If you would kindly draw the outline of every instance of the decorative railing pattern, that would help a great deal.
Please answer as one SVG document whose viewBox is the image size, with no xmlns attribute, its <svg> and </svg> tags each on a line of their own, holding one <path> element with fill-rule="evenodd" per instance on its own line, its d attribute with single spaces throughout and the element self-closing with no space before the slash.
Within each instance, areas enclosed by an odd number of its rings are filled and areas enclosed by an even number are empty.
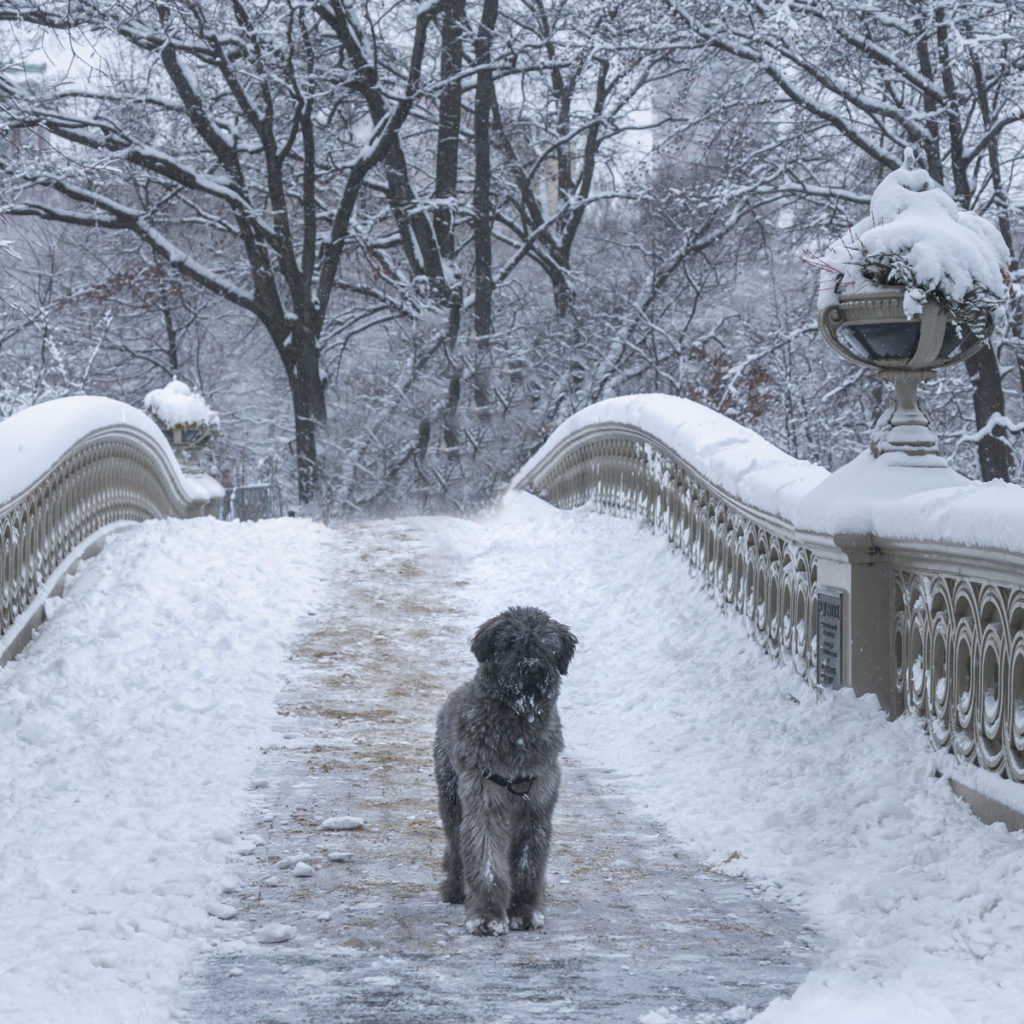
<svg viewBox="0 0 1024 1024">
<path fill-rule="evenodd" d="M 682 425 L 672 434 L 664 409 L 656 431 L 630 424 L 644 419 L 637 406 L 610 399 L 607 409 L 569 421 L 527 464 L 513 483 L 564 509 L 587 504 L 604 511 L 645 520 L 687 558 L 720 605 L 740 611 L 762 646 L 787 658 L 810 681 L 819 686 L 817 629 L 819 597 L 825 588 L 842 611 L 841 681 L 861 692 L 874 692 L 892 717 L 905 712 L 920 716 L 936 748 L 951 753 L 957 762 L 1024 783 L 1024 540 L 990 548 L 992 532 L 1012 537 L 1015 523 L 1024 524 L 1024 491 L 998 484 L 994 490 L 939 469 L 940 478 L 912 477 L 909 490 L 858 493 L 839 481 L 842 472 L 813 479 L 782 512 L 778 503 L 768 511 L 741 498 L 709 471 L 721 447 L 735 451 L 731 480 L 745 479 L 734 463 L 746 460 L 750 434 L 724 420 L 709 425 L 707 409 L 692 422 L 692 402 L 670 407 Z M 663 438 L 722 431 L 722 444 L 706 438 L 707 458 L 690 460 Z M 868 509 L 870 525 L 863 533 L 849 533 L 849 509 L 843 501 Z M 929 510 L 940 513 L 931 532 L 921 525 Z M 957 541 L 945 538 L 943 524 L 956 523 Z M 918 535 L 932 540 L 908 540 L 908 519 Z M 752 473 L 760 458 L 749 458 Z M 987 792 L 982 800 L 1002 801 Z"/>
<path fill-rule="evenodd" d="M 0 505 L 0 662 L 14 655 L 43 614 L 28 623 L 19 620 L 48 589 L 48 583 L 69 556 L 89 540 L 116 524 L 169 516 L 186 517 L 216 512 L 223 491 L 208 478 L 189 479 L 183 475 L 166 443 L 157 433 L 126 422 L 91 429 L 49 465 L 41 465 L 37 480 Z M 24 447 L 32 449 L 32 437 L 28 436 Z"/>
<path fill-rule="evenodd" d="M 792 528 L 726 494 L 656 438 L 624 425 L 595 427 L 578 433 L 517 483 L 562 509 L 590 503 L 605 512 L 639 518 L 666 536 L 673 548 L 680 549 L 722 606 L 730 606 L 745 617 L 752 635 L 766 648 L 790 656 L 798 673 L 813 677 L 816 661 L 817 583 L 816 558 L 810 549 L 798 542 Z"/>
<path fill-rule="evenodd" d="M 959 760 L 1001 774 L 1016 782 L 1024 782 L 1024 589 L 1019 585 L 1003 585 L 938 569 L 893 568 L 893 662 L 897 688 L 909 713 L 921 716 L 936 748 L 950 751 Z"/>
</svg>

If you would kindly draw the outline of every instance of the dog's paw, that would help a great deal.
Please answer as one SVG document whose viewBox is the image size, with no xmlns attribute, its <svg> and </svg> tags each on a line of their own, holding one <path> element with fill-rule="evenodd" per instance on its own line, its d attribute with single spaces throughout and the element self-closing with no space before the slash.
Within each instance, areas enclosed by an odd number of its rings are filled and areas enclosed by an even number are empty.
<svg viewBox="0 0 1024 1024">
<path fill-rule="evenodd" d="M 510 915 L 509 922 L 509 928 L 514 931 L 541 930 L 544 925 L 544 916 L 542 912 L 536 910 L 532 911 L 527 911 L 514 912 Z"/>
<path fill-rule="evenodd" d="M 469 934 L 480 936 L 496 936 L 508 934 L 509 929 L 509 922 L 504 918 L 473 917 L 466 920 L 466 929 Z"/>
</svg>

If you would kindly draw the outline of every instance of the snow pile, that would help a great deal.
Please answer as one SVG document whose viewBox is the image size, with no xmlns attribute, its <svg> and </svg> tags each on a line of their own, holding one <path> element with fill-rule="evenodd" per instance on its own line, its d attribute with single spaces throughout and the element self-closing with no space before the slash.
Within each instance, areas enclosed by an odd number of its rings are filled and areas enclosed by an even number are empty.
<svg viewBox="0 0 1024 1024">
<path fill-rule="evenodd" d="M 888 723 L 873 697 L 857 699 L 850 689 L 818 695 L 788 667 L 769 658 L 748 635 L 743 619 L 718 608 L 664 541 L 632 522 L 585 511 L 560 512 L 525 494 L 510 494 L 499 511 L 474 530 L 461 522 L 450 529 L 445 543 L 467 562 L 467 628 L 511 604 L 537 604 L 573 629 L 581 642 L 561 694 L 568 758 L 613 771 L 638 808 L 666 823 L 675 837 L 716 871 L 742 876 L 802 908 L 820 937 L 820 965 L 790 999 L 779 1000 L 755 1018 L 756 1024 L 990 1024 L 1019 1019 L 1024 987 L 1018 963 L 1024 943 L 1024 834 L 981 824 L 933 773 L 934 757 L 922 727 L 911 719 Z M 651 1012 L 665 1003 L 665 993 L 651 993 Z"/>
<path fill-rule="evenodd" d="M 74 396 L 41 403 L 18 412 L 0 422 L 0 507 L 23 494 L 72 448 L 85 437 L 98 430 L 124 425 L 144 433 L 163 454 L 166 466 L 177 475 L 179 486 L 193 500 L 209 500 L 223 495 L 223 489 L 210 478 L 196 475 L 186 477 L 180 470 L 168 442 L 149 416 L 132 406 L 112 399 L 92 396 Z"/>
<path fill-rule="evenodd" d="M 166 428 L 174 427 L 219 426 L 219 416 L 211 410 L 200 394 L 192 391 L 186 383 L 175 379 L 162 388 L 148 392 L 144 399 L 142 408 Z"/>
<path fill-rule="evenodd" d="M 0 802 L 4 817 L 0 859 L 0 903 L 5 916 L 0 938 L 0 1020 L 14 1024 L 145 1024 L 167 1021 L 177 979 L 208 928 L 208 914 L 230 915 L 230 896 L 223 896 L 224 864 L 249 809 L 246 787 L 261 743 L 272 738 L 276 694 L 288 677 L 288 645 L 321 600 L 327 530 L 293 518 L 246 525 L 203 519 L 153 521 L 112 537 L 101 555 L 86 563 L 59 600 L 49 602 L 50 620 L 20 657 L 0 670 Z"/>
<path fill-rule="evenodd" d="M 932 299 L 961 322 L 972 323 L 995 311 L 1006 297 L 1010 254 L 998 230 L 981 216 L 964 210 L 922 169 L 913 167 L 912 157 L 882 180 L 871 198 L 869 215 L 854 226 L 849 233 L 812 261 L 822 268 L 819 309 L 834 305 L 837 296 L 877 290 L 879 286 L 905 286 L 904 310 L 908 318 L 921 313 L 925 302 Z"/>
</svg>

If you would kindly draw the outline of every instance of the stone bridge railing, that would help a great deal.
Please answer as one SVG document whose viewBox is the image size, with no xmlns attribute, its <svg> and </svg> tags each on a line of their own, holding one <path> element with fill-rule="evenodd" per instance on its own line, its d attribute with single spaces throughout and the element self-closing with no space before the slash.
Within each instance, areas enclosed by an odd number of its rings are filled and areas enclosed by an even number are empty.
<svg viewBox="0 0 1024 1024">
<path fill-rule="evenodd" d="M 44 617 L 45 599 L 59 591 L 67 574 L 79 559 L 97 551 L 111 529 L 148 518 L 216 513 L 224 491 L 208 476 L 184 474 L 160 431 L 144 412 L 110 399 L 81 397 L 62 399 L 32 407 L 0 422 L 0 665 L 19 652 Z"/>
<path fill-rule="evenodd" d="M 785 658 L 815 686 L 852 686 L 858 694 L 874 692 L 889 715 L 920 714 L 935 745 L 953 756 L 941 763 L 957 789 L 974 798 L 978 811 L 1022 825 L 1024 801 L 1012 782 L 1024 782 L 1024 489 L 1009 484 L 977 484 L 938 464 L 920 468 L 900 464 L 900 456 L 863 456 L 834 473 L 790 458 L 756 434 L 693 402 L 661 396 L 637 396 L 601 402 L 564 422 L 512 483 L 564 508 L 588 504 L 602 511 L 643 518 L 689 560 L 719 604 L 742 614 L 761 645 Z"/>
</svg>

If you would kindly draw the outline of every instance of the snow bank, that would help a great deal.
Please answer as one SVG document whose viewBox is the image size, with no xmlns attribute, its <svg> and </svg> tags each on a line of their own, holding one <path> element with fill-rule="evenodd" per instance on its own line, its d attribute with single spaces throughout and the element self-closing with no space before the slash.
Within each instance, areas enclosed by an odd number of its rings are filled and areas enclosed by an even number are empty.
<svg viewBox="0 0 1024 1024">
<path fill-rule="evenodd" d="M 1024 555 L 1024 488 L 1002 482 L 975 482 L 940 464 L 911 465 L 899 454 L 885 454 L 876 459 L 867 451 L 836 472 L 793 458 L 726 417 L 689 400 L 650 393 L 609 399 L 585 408 L 562 423 L 513 480 L 512 487 L 520 486 L 564 442 L 583 429 L 620 424 L 650 433 L 712 483 L 751 508 L 789 522 L 796 531 L 830 537 L 839 534 L 859 534 L 900 543 L 933 542 Z"/>
<path fill-rule="evenodd" d="M 866 451 L 831 476 L 807 496 L 798 511 L 798 527 L 827 535 L 850 533 L 874 536 L 880 540 L 908 544 L 922 542 L 1024 555 L 1024 487 L 999 481 L 985 483 L 971 480 L 944 466 L 910 466 L 898 455 L 888 453 L 876 458 Z"/>
<path fill-rule="evenodd" d="M 112 399 L 93 396 L 76 396 L 54 400 L 24 409 L 0 422 L 0 507 L 24 493 L 71 448 L 87 435 L 102 428 L 125 425 L 141 432 L 164 454 L 166 462 L 171 469 L 178 466 L 170 446 L 153 420 L 139 409 Z M 187 476 L 177 471 L 178 481 L 182 490 L 191 500 L 204 501 L 223 496 L 223 489 L 210 478 L 203 476 Z"/>
<path fill-rule="evenodd" d="M 59 601 L 50 601 L 50 619 L 27 650 L 0 671 L 0 800 L 5 812 L 0 849 L 0 903 L 5 916 L 0 935 L 0 1020 L 14 1024 L 146 1024 L 167 1021 L 176 980 L 207 929 L 207 914 L 221 906 L 224 865 L 248 809 L 246 788 L 261 742 L 271 740 L 275 695 L 287 677 L 289 643 L 321 601 L 328 530 L 290 518 L 246 525 L 202 519 L 152 521 L 110 538 L 102 555 L 84 564 Z"/>
</svg>

